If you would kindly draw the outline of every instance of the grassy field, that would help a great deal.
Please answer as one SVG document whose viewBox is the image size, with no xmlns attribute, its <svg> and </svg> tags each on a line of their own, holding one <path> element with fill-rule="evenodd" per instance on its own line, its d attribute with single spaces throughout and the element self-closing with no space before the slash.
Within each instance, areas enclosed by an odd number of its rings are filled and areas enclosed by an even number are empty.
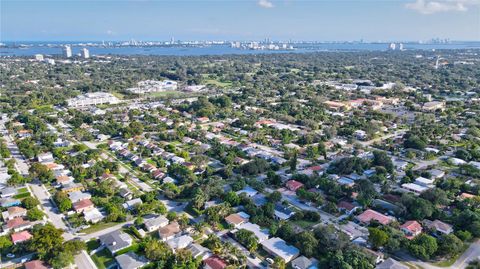
<svg viewBox="0 0 480 269">
<path fill-rule="evenodd" d="M 99 269 L 105 269 L 112 265 L 115 261 L 113 257 L 110 253 L 108 249 L 104 249 L 98 252 L 91 256 L 92 259 L 98 268 Z"/>
<path fill-rule="evenodd" d="M 26 192 L 18 194 L 14 196 L 13 197 L 13 198 L 18 199 L 22 199 L 30 196 L 30 193 L 29 192 Z"/>
<path fill-rule="evenodd" d="M 216 86 L 225 88 L 233 86 L 231 82 L 224 82 L 214 79 L 204 79 L 203 82 L 208 85 L 209 84 L 214 85 Z"/>
<path fill-rule="evenodd" d="M 87 228 L 80 231 L 81 233 L 85 233 L 88 234 L 102 230 L 116 225 L 119 224 L 114 222 L 110 222 L 108 223 L 102 223 L 94 224 Z"/>
</svg>

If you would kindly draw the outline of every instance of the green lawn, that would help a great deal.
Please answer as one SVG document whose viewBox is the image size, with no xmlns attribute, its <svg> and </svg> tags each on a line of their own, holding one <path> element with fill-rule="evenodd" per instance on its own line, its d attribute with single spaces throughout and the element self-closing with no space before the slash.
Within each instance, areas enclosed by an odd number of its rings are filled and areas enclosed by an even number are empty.
<svg viewBox="0 0 480 269">
<path fill-rule="evenodd" d="M 20 194 L 21 193 L 27 193 L 28 192 L 28 188 L 26 187 L 18 189 L 18 193 Z"/>
<path fill-rule="evenodd" d="M 87 228 L 80 231 L 81 233 L 85 233 L 88 234 L 102 230 L 116 225 L 120 223 L 110 222 L 108 223 L 102 223 L 94 224 Z"/>
<path fill-rule="evenodd" d="M 204 79 L 204 81 L 203 82 L 208 85 L 209 84 L 211 84 L 220 87 L 230 87 L 232 86 L 232 82 L 224 82 L 214 79 Z"/>
<path fill-rule="evenodd" d="M 139 251 L 140 245 L 138 244 L 135 244 L 131 245 L 131 246 L 121 250 L 115 253 L 115 256 L 117 256 L 130 252 L 130 251 L 137 252 Z"/>
<path fill-rule="evenodd" d="M 319 222 L 312 222 L 304 220 L 295 220 L 297 221 L 292 221 L 292 224 L 294 224 L 304 229 L 305 229 L 314 225 L 318 223 Z"/>
<path fill-rule="evenodd" d="M 24 192 L 26 193 L 21 193 L 14 196 L 13 197 L 13 198 L 18 199 L 22 199 L 30 196 L 30 193 L 28 192 Z"/>
<path fill-rule="evenodd" d="M 105 269 L 112 265 L 115 261 L 113 257 L 110 253 L 108 249 L 104 249 L 98 252 L 91 256 L 92 259 L 99 269 Z"/>
</svg>

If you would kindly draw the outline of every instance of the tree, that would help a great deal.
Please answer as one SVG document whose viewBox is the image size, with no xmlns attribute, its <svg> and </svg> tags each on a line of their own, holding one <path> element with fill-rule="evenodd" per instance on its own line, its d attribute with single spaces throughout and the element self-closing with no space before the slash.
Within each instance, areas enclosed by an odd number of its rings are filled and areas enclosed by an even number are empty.
<svg viewBox="0 0 480 269">
<path fill-rule="evenodd" d="M 250 231 L 243 229 L 239 229 L 235 234 L 235 238 L 251 252 L 255 251 L 257 249 L 258 245 L 258 240 L 254 233 Z"/>
<path fill-rule="evenodd" d="M 39 205 L 39 201 L 35 198 L 31 196 L 28 196 L 22 200 L 22 206 L 29 210 Z"/>
<path fill-rule="evenodd" d="M 375 166 L 379 166 L 384 167 L 389 173 L 393 172 L 394 167 L 393 163 L 391 159 L 387 154 L 387 153 L 383 151 L 376 150 L 372 152 L 374 156 L 372 163 Z"/>
<path fill-rule="evenodd" d="M 224 199 L 226 203 L 227 201 L 231 206 L 235 206 L 239 205 L 240 201 L 240 198 L 235 192 L 231 191 L 227 193 Z"/>
<path fill-rule="evenodd" d="M 438 247 L 437 240 L 433 237 L 423 233 L 421 234 L 414 238 L 416 239 L 411 240 L 408 246 L 408 248 L 411 254 L 423 260 L 427 260 L 431 258 L 433 254 L 437 251 Z"/>
<path fill-rule="evenodd" d="M 272 264 L 272 268 L 275 269 L 285 269 L 286 267 L 285 261 L 281 258 L 279 257 L 275 257 L 274 259 L 274 263 Z"/>
<path fill-rule="evenodd" d="M 142 241 L 142 246 L 145 252 L 145 257 L 152 261 L 166 261 L 172 254 L 172 252 L 170 248 L 163 242 L 157 239 L 148 238 L 143 243 Z"/>
<path fill-rule="evenodd" d="M 309 231 L 304 231 L 297 235 L 296 238 L 295 246 L 300 249 L 303 254 L 308 257 L 311 257 L 316 254 L 316 250 L 318 246 L 318 241 L 313 233 Z"/>
<path fill-rule="evenodd" d="M 279 191 L 274 191 L 268 195 L 268 200 L 273 203 L 277 203 L 277 202 L 281 201 L 282 195 Z"/>
<path fill-rule="evenodd" d="M 359 179 L 357 186 L 356 186 L 358 193 L 358 199 L 361 204 L 365 206 L 366 206 L 370 205 L 377 195 L 377 193 L 374 187 L 373 183 L 366 179 L 361 179 L 360 181 Z"/>
<path fill-rule="evenodd" d="M 63 242 L 63 236 L 62 238 L 63 230 L 55 228 L 52 224 L 49 223 L 43 226 L 37 225 L 33 228 L 32 238 L 29 242 L 28 248 L 32 251 L 36 251 L 40 259 L 43 259 L 54 252 L 60 250 L 62 246 Z"/>
<path fill-rule="evenodd" d="M 7 251 L 13 244 L 10 239 L 6 236 L 0 236 L 0 253 L 5 254 Z"/>
<path fill-rule="evenodd" d="M 318 148 L 318 153 L 322 155 L 326 161 L 327 157 L 327 152 L 326 147 L 323 141 L 320 141 L 317 146 Z"/>
<path fill-rule="evenodd" d="M 33 208 L 29 210 L 28 209 L 27 216 L 30 221 L 35 221 L 40 220 L 44 217 L 44 213 L 39 209 L 37 208 Z"/>
<path fill-rule="evenodd" d="M 37 162 L 31 165 L 29 169 L 30 176 L 33 178 L 38 178 L 41 182 L 45 183 L 49 183 L 50 182 L 54 179 L 54 175 L 53 173 L 47 166 Z"/>
<path fill-rule="evenodd" d="M 291 172 L 296 171 L 298 162 L 297 156 L 297 152 L 295 151 L 293 154 L 293 155 L 290 161 L 290 170 L 293 171 Z"/>
<path fill-rule="evenodd" d="M 388 234 L 384 231 L 378 228 L 375 228 L 371 227 L 367 229 L 369 230 L 369 233 L 368 242 L 376 249 L 377 249 L 383 246 L 387 243 L 389 238 Z"/>
<path fill-rule="evenodd" d="M 71 252 L 63 251 L 62 252 L 56 253 L 50 261 L 50 263 L 54 269 L 62 269 L 67 267 L 74 262 L 74 257 Z"/>
<path fill-rule="evenodd" d="M 439 239 L 438 250 L 438 254 L 443 255 L 447 255 L 445 256 L 451 257 L 461 252 L 463 248 L 463 243 L 458 237 L 453 234 L 450 234 L 446 235 L 442 235 Z"/>
</svg>

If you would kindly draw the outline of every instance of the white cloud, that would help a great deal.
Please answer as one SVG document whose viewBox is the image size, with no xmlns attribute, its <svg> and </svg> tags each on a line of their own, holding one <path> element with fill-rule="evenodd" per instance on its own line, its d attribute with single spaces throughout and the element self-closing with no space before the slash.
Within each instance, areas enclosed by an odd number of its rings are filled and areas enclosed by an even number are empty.
<svg viewBox="0 0 480 269">
<path fill-rule="evenodd" d="M 108 35 L 115 35 L 115 32 L 111 30 L 107 30 L 106 33 Z"/>
<path fill-rule="evenodd" d="M 258 3 L 259 6 L 263 8 L 272 8 L 274 7 L 273 3 L 269 0 L 259 0 Z"/>
<path fill-rule="evenodd" d="M 461 12 L 468 11 L 469 6 L 476 5 L 480 5 L 480 0 L 436 0 L 438 1 L 430 0 L 417 0 L 414 2 L 405 4 L 406 8 L 416 11 L 422 14 L 432 14 L 442 12 L 447 12 L 452 11 Z"/>
</svg>

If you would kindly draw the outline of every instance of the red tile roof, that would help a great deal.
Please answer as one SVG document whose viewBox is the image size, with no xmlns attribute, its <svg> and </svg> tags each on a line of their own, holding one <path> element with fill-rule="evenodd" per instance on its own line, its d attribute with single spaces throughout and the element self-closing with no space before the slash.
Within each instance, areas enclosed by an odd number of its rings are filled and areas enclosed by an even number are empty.
<svg viewBox="0 0 480 269">
<path fill-rule="evenodd" d="M 82 200 L 77 202 L 73 204 L 73 208 L 76 210 L 83 209 L 83 208 L 87 208 L 93 205 L 92 201 L 89 199 L 84 199 L 86 200 Z"/>
<path fill-rule="evenodd" d="M 208 258 L 203 262 L 212 269 L 223 269 L 227 267 L 227 265 L 225 261 L 224 261 L 220 258 L 216 256 L 212 256 Z"/>
<path fill-rule="evenodd" d="M 370 221 L 375 220 L 384 225 L 385 225 L 389 224 L 392 220 L 392 218 L 384 215 L 376 211 L 369 209 L 357 216 L 357 219 L 361 222 L 365 223 L 369 223 Z"/>
<path fill-rule="evenodd" d="M 402 226 L 401 224 L 400 228 L 405 229 L 409 231 L 414 234 L 418 233 L 422 231 L 422 227 L 421 224 L 416 221 L 411 221 L 413 220 L 405 222 Z"/>
<path fill-rule="evenodd" d="M 292 191 L 295 191 L 304 186 L 304 184 L 302 184 L 302 183 L 295 180 L 290 180 L 286 183 L 286 187 Z"/>
<path fill-rule="evenodd" d="M 44 264 L 44 262 L 40 260 L 34 260 L 24 263 L 24 265 L 25 269 L 48 269 Z"/>
<path fill-rule="evenodd" d="M 14 233 L 11 235 L 12 241 L 14 244 L 18 242 L 21 242 L 29 240 L 32 236 L 28 231 L 20 231 L 22 232 Z"/>
<path fill-rule="evenodd" d="M 7 227 L 10 228 L 14 228 L 30 223 L 27 221 L 23 220 L 23 218 L 19 217 L 17 217 L 13 219 L 8 221 L 7 223 Z"/>
</svg>

